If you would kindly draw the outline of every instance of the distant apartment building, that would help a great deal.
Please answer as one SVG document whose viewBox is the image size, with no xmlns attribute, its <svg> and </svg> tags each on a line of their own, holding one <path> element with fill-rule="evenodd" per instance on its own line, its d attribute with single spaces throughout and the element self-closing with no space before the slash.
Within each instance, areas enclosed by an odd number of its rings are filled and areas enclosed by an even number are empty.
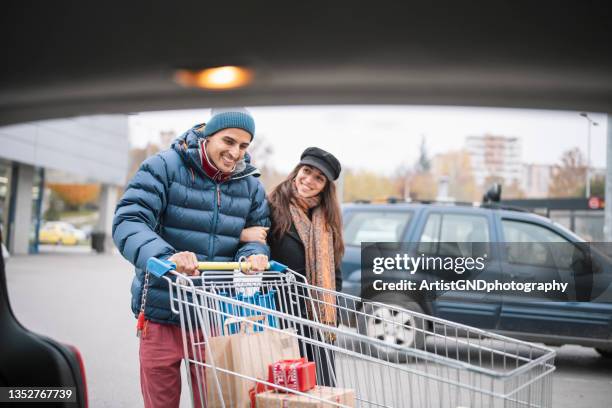
<svg viewBox="0 0 612 408">
<path fill-rule="evenodd" d="M 469 155 L 473 173 L 476 184 L 482 186 L 489 177 L 498 177 L 503 179 L 507 183 L 520 182 L 522 177 L 521 146 L 521 140 L 517 137 L 496 136 L 487 134 L 482 136 L 467 136 L 465 142 L 465 149 Z"/>
<path fill-rule="evenodd" d="M 554 173 L 554 166 L 545 164 L 531 164 L 522 164 L 522 175 L 520 184 L 521 188 L 524 192 L 526 197 L 531 198 L 543 198 L 548 196 L 549 185 Z"/>
</svg>

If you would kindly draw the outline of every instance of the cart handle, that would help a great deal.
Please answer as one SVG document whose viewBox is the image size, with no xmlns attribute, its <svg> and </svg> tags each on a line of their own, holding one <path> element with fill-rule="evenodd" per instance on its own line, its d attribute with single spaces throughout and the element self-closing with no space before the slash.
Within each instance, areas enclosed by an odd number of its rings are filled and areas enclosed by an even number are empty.
<svg viewBox="0 0 612 408">
<path fill-rule="evenodd" d="M 243 272 L 250 270 L 251 266 L 250 262 L 198 262 L 198 270 L 223 271 L 229 271 L 240 270 Z M 148 259 L 146 267 L 148 271 L 157 277 L 161 277 L 168 272 L 176 269 L 176 263 L 152 257 Z M 287 266 L 275 261 L 270 260 L 268 263 L 266 270 L 277 272 L 283 272 L 287 270 Z"/>
</svg>

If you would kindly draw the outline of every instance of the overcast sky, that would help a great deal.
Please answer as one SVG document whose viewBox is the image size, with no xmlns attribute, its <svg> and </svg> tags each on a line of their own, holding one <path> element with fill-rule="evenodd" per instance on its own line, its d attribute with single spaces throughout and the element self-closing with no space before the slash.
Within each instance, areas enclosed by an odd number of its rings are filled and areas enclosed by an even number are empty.
<svg viewBox="0 0 612 408">
<path fill-rule="evenodd" d="M 370 169 L 390 174 L 402 163 L 412 164 L 417 159 L 421 138 L 425 136 L 430 156 L 464 147 L 465 136 L 489 134 L 520 137 L 522 145 L 522 158 L 525 163 L 551 164 L 556 162 L 565 150 L 578 146 L 586 155 L 587 139 L 587 121 L 576 112 L 562 111 L 461 107 L 411 106 L 300 106 L 296 107 L 265 107 L 249 108 L 256 121 L 255 143 L 262 138 L 275 149 L 271 165 L 282 171 L 289 171 L 298 160 L 301 152 L 308 146 L 318 146 L 331 152 L 347 167 Z M 134 146 L 142 147 L 150 141 L 158 143 L 160 131 L 173 130 L 179 135 L 194 124 L 207 121 L 210 116 L 210 109 L 139 113 L 130 117 L 130 139 Z M 588 114 L 600 125 L 592 128 L 591 158 L 593 167 L 605 167 L 607 119 L 605 114 Z"/>
</svg>

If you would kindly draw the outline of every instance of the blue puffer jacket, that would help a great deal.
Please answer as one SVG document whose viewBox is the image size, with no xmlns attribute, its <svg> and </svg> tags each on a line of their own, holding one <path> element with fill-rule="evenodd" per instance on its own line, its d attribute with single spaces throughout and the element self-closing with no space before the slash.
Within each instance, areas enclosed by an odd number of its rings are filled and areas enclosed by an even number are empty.
<svg viewBox="0 0 612 408">
<path fill-rule="evenodd" d="M 228 261 L 255 254 L 269 255 L 269 248 L 265 245 L 257 243 L 240 244 L 239 237 L 242 229 L 251 226 L 270 226 L 269 211 L 263 186 L 258 179 L 259 172 L 246 160 L 228 181 L 219 184 L 208 177 L 202 168 L 198 148 L 198 141 L 202 136 L 202 125 L 197 125 L 173 142 L 172 148 L 146 159 L 129 184 L 116 209 L 113 225 L 113 239 L 121 254 L 137 268 L 132 285 L 132 309 L 135 315 L 139 313 L 143 288 L 146 262 L 151 257 L 167 258 L 176 252 L 185 251 L 194 252 L 200 261 Z M 167 281 L 150 275 L 145 310 L 147 319 L 160 323 L 179 323 L 178 317 L 171 312 Z"/>
</svg>

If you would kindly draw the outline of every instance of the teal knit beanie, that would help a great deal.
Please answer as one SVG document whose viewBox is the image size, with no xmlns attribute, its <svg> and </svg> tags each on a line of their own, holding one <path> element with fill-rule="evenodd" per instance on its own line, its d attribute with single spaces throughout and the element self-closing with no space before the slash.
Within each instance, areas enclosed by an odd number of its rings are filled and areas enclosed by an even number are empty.
<svg viewBox="0 0 612 408">
<path fill-rule="evenodd" d="M 253 139 L 255 132 L 255 123 L 253 118 L 249 112 L 244 108 L 216 108 L 212 110 L 212 118 L 206 123 L 203 134 L 204 137 L 208 137 L 221 130 L 229 128 L 239 128 L 249 133 Z"/>
</svg>

